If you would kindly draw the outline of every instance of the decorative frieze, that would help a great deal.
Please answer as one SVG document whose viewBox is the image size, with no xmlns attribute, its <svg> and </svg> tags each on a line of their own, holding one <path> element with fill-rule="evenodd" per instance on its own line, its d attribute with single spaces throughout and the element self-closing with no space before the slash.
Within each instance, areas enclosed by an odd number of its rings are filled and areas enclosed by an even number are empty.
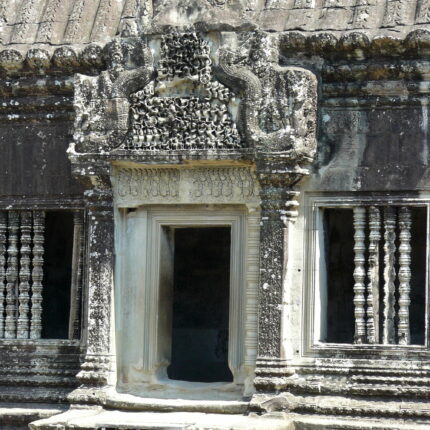
<svg viewBox="0 0 430 430">
<path fill-rule="evenodd" d="M 212 167 L 208 168 L 192 168 L 188 169 L 172 168 L 116 168 L 114 172 L 114 193 L 117 205 L 122 206 L 150 203 L 197 203 L 201 202 L 208 203 L 242 203 L 247 204 L 259 201 L 258 188 L 255 177 L 251 169 L 246 167 L 227 167 L 217 168 Z"/>
</svg>

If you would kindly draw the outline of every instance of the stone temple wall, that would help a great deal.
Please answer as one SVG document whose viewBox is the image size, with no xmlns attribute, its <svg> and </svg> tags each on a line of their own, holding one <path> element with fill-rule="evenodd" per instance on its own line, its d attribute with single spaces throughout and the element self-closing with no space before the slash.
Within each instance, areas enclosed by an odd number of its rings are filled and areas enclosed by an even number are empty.
<svg viewBox="0 0 430 430">
<path fill-rule="evenodd" d="M 416 211 L 430 208 L 429 148 L 430 2 L 423 0 L 206 0 L 0 0 L 0 327 L 23 327 L 32 317 L 35 269 L 42 267 L 40 245 L 21 212 L 82 211 L 85 221 L 75 222 L 71 285 L 82 289 L 74 302 L 81 335 L 62 339 L 0 338 L 0 429 L 25 428 L 30 421 L 33 429 L 74 428 L 86 429 L 149 428 L 164 425 L 170 428 L 349 428 L 427 428 L 430 417 L 427 403 L 430 393 L 428 285 L 415 293 L 414 252 Z M 238 352 L 230 361 L 236 379 L 230 392 L 181 393 L 161 382 L 164 399 L 155 396 L 159 355 L 144 339 L 159 342 L 153 325 L 161 302 L 143 303 L 146 310 L 134 326 L 144 334 L 131 345 L 122 331 L 121 305 L 136 306 L 130 295 L 121 303 L 121 257 L 131 254 L 123 240 L 129 238 L 138 254 L 140 242 L 124 228 L 151 216 L 151 206 L 176 207 L 174 222 L 181 223 L 193 205 L 224 208 L 220 222 L 246 223 L 246 233 L 236 233 L 247 245 L 237 283 L 233 338 Z M 351 314 L 354 336 L 349 344 L 323 342 L 326 319 L 326 268 L 324 211 L 350 209 L 352 237 L 346 238 L 354 269 L 343 297 L 352 297 Z M 128 374 L 146 373 L 141 386 L 123 392 L 117 389 L 122 357 L 132 357 L 141 346 L 145 356 Z M 422 345 L 410 344 L 410 300 L 424 300 L 425 338 Z M 127 356 L 119 350 L 131 346 Z M 427 227 L 424 249 L 429 245 Z M 151 394 L 143 395 L 151 383 Z"/>
</svg>

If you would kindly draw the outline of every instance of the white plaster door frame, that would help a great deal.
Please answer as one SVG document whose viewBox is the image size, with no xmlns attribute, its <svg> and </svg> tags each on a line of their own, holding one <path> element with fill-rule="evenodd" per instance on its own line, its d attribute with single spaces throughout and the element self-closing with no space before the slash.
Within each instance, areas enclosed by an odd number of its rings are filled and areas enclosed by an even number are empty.
<svg viewBox="0 0 430 430">
<path fill-rule="evenodd" d="M 160 297 L 161 255 L 162 237 L 166 227 L 174 228 L 195 227 L 226 226 L 231 228 L 230 288 L 228 358 L 235 385 L 252 385 L 253 372 L 255 364 L 257 333 L 257 304 L 259 211 L 250 211 L 243 205 L 163 205 L 161 206 L 141 206 L 131 211 L 122 208 L 118 212 L 121 221 L 117 224 L 117 308 L 119 385 L 135 391 L 135 387 L 156 384 L 169 384 L 166 373 L 169 357 L 166 357 L 166 345 L 163 345 L 162 337 L 171 341 L 171 334 L 160 330 L 160 321 L 164 297 Z M 215 382 L 214 387 L 220 384 Z"/>
</svg>

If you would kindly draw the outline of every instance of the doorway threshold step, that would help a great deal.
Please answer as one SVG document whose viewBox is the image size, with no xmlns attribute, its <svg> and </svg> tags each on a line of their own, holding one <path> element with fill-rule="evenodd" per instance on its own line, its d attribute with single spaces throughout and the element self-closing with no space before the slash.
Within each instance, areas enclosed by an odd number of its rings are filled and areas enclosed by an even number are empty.
<svg viewBox="0 0 430 430">
<path fill-rule="evenodd" d="M 108 410 L 100 408 L 93 408 L 89 409 L 72 409 L 60 415 L 35 422 L 30 425 L 31 430 L 56 430 L 60 428 L 66 430 L 149 430 L 224 430 L 228 429 L 247 430 L 294 430 L 294 423 L 284 416 L 274 417 L 268 417 L 253 415 L 248 416 L 237 414 L 232 415 L 224 414 L 214 414 L 199 412 L 171 412 L 167 413 L 153 412 L 131 412 Z"/>
</svg>

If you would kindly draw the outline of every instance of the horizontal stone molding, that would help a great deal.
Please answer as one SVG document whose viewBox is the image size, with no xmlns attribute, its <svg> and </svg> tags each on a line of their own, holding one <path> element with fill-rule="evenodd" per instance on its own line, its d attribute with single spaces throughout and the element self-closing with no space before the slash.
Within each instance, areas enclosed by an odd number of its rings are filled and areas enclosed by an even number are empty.
<svg viewBox="0 0 430 430">
<path fill-rule="evenodd" d="M 156 168 L 114 167 L 112 181 L 114 185 L 114 199 L 118 207 L 133 207 L 145 204 L 196 204 L 200 203 L 209 204 L 236 204 L 259 205 L 259 185 L 252 169 L 247 167 L 167 168 Z"/>
</svg>

